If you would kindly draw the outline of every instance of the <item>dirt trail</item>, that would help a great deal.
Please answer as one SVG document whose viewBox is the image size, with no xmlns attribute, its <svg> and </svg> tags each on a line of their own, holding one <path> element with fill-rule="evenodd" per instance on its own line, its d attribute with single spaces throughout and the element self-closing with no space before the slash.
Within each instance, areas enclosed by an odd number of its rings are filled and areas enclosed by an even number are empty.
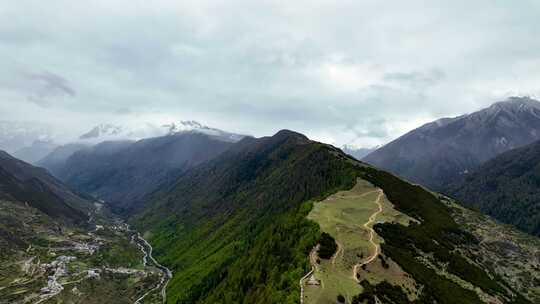
<svg viewBox="0 0 540 304">
<path fill-rule="evenodd" d="M 359 268 L 370 263 L 377 258 L 380 252 L 380 246 L 374 242 L 375 232 L 372 225 L 375 221 L 378 214 L 382 212 L 382 206 L 380 202 L 381 198 L 383 197 L 383 193 L 382 189 L 378 189 L 379 194 L 374 203 L 378 205 L 378 210 L 371 215 L 368 220 L 363 226 L 369 231 L 370 235 L 369 241 L 372 245 L 374 249 L 374 253 L 363 262 L 355 265 L 353 268 L 353 277 L 358 283 L 359 281 L 357 277 L 358 269 Z"/>
<path fill-rule="evenodd" d="M 371 226 L 375 222 L 376 218 L 383 210 L 380 201 L 384 194 L 382 189 L 378 189 L 376 190 L 370 191 L 354 196 L 347 196 L 347 198 L 351 199 L 363 197 L 372 193 L 377 192 L 379 193 L 374 203 L 378 206 L 378 210 L 374 212 L 363 226 L 370 234 L 369 242 L 371 243 L 374 249 L 374 253 L 363 262 L 355 265 L 353 268 L 353 276 L 356 281 L 360 282 L 356 276 L 359 267 L 370 263 L 375 260 L 380 252 L 380 246 L 374 242 L 375 232 Z M 316 260 L 316 256 L 319 246 L 318 244 L 310 253 L 310 261 L 312 268 L 305 276 L 300 279 L 300 304 L 304 304 L 304 281 L 312 275 L 318 267 Z M 344 254 L 344 248 L 340 243 L 336 241 L 337 249 L 331 260 L 331 264 L 335 267 L 336 259 L 340 254 L 342 258 Z M 329 197 L 327 201 L 335 200 L 337 198 Z"/>
<path fill-rule="evenodd" d="M 336 252 L 334 254 L 331 259 L 331 263 L 334 267 L 335 265 L 336 259 L 340 253 L 341 251 L 341 256 L 343 256 L 343 252 L 344 250 L 342 245 L 336 240 L 337 248 Z"/>
</svg>

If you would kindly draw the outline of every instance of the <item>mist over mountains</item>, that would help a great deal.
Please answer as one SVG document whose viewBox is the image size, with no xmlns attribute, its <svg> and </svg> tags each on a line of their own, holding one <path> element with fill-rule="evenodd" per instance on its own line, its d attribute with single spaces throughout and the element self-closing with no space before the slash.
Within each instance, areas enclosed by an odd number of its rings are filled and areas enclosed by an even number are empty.
<svg viewBox="0 0 540 304">
<path fill-rule="evenodd" d="M 129 212 L 138 205 L 145 196 L 158 189 L 158 187 L 172 182 L 185 171 L 199 164 L 215 157 L 230 147 L 234 143 L 233 138 L 243 138 L 239 134 L 234 137 L 229 133 L 212 130 L 211 135 L 196 130 L 177 131 L 168 135 L 144 139 L 137 141 L 106 141 L 93 146 L 68 145 L 59 148 L 39 163 L 68 185 L 108 202 L 110 206 L 121 212 Z"/>
<path fill-rule="evenodd" d="M 91 146 L 106 141 L 120 141 L 129 140 L 133 141 L 185 132 L 195 132 L 215 137 L 221 140 L 235 142 L 246 136 L 209 127 L 198 122 L 191 120 L 161 124 L 141 123 L 137 125 L 131 124 L 126 125 L 105 123 L 96 125 L 89 130 L 75 137 L 69 137 L 69 133 L 65 134 L 49 125 L 40 123 L 0 121 L 0 148 L 12 153 L 17 157 L 30 163 L 36 164 L 41 161 L 57 148 L 64 151 L 61 154 L 76 146 Z M 61 146 L 71 147 L 67 149 Z"/>
</svg>

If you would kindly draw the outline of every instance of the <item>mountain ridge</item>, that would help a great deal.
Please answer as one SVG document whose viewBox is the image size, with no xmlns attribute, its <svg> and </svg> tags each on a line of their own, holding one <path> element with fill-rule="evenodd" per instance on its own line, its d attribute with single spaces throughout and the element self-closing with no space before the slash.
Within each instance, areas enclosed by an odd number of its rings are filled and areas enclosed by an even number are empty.
<svg viewBox="0 0 540 304">
<path fill-rule="evenodd" d="M 444 118 L 424 125 L 404 135 L 369 154 L 363 160 L 374 165 L 385 169 L 418 183 L 423 184 L 435 190 L 443 190 L 446 185 L 460 179 L 463 175 L 473 170 L 484 162 L 501 153 L 511 149 L 525 145 L 540 139 L 540 106 L 538 101 L 526 97 L 520 98 L 514 97 L 473 113 L 452 118 Z"/>
<path fill-rule="evenodd" d="M 505 223 L 512 224 L 526 232 L 540 237 L 540 204 L 537 203 L 540 198 L 540 140 L 531 144 L 505 152 L 487 162 L 463 179 L 449 186 L 446 192 L 462 202 L 468 207 L 475 208 Z"/>
<path fill-rule="evenodd" d="M 442 303 L 479 303 L 484 294 L 509 302 L 531 303 L 512 287 L 503 287 L 505 280 L 498 281 L 501 271 L 469 262 L 478 258 L 464 254 L 481 242 L 462 228 L 453 217 L 453 211 L 437 196 L 419 186 L 410 184 L 390 174 L 358 161 L 332 146 L 312 141 L 297 132 L 281 131 L 270 137 L 244 139 L 218 157 L 194 168 L 178 179 L 172 186 L 153 198 L 147 207 L 130 220 L 134 226 L 148 236 L 161 263 L 172 269 L 174 276 L 168 287 L 168 301 L 182 303 L 297 303 L 300 296 L 299 280 L 309 271 L 309 256 L 321 236 L 319 225 L 306 218 L 315 201 L 319 201 L 340 190 L 352 188 L 359 177 L 383 190 L 397 209 L 419 222 L 406 226 L 396 223 L 375 224 L 375 232 L 386 241 L 382 245 L 383 258 L 399 264 L 417 283 L 422 301 Z M 373 291 L 377 297 L 395 301 L 402 298 L 407 291 L 398 286 L 390 287 L 372 281 L 362 285 L 368 298 Z M 457 283 L 446 271 L 473 286 Z M 451 265 L 448 269 L 439 265 Z M 430 264 L 422 263 L 425 258 Z"/>
<path fill-rule="evenodd" d="M 144 204 L 144 197 L 154 191 L 161 185 L 171 183 L 186 170 L 218 155 L 229 148 L 233 143 L 221 140 L 214 137 L 195 132 L 179 132 L 174 134 L 144 139 L 137 141 L 106 141 L 94 146 L 86 147 L 75 151 L 60 164 L 58 162 L 42 163 L 56 176 L 69 185 L 105 201 L 114 209 L 121 213 L 130 212 L 140 204 Z"/>
</svg>

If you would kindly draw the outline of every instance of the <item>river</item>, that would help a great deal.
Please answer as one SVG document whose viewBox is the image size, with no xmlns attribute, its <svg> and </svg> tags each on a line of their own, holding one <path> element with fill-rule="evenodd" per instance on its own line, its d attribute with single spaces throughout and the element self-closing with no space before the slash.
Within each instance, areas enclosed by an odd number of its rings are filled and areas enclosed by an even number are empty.
<svg viewBox="0 0 540 304">
<path fill-rule="evenodd" d="M 172 277 L 172 271 L 158 262 L 152 255 L 153 248 L 149 242 L 147 242 L 137 231 L 137 234 L 132 236 L 132 237 L 136 242 L 144 256 L 143 257 L 143 264 L 146 266 L 149 262 L 159 269 L 163 272 L 163 276 L 161 278 L 159 283 L 155 287 L 148 291 L 134 302 L 134 304 L 141 304 L 144 298 L 156 290 L 161 289 L 162 302 L 166 304 L 166 289 L 169 282 Z"/>
</svg>

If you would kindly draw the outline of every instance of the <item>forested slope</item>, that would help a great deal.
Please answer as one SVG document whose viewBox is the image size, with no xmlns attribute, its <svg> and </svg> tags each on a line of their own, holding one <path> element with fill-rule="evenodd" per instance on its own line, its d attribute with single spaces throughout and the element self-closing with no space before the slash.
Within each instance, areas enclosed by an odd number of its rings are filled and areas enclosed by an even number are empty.
<svg viewBox="0 0 540 304">
<path fill-rule="evenodd" d="M 258 139 L 245 139 L 216 159 L 193 170 L 178 180 L 171 191 L 165 193 L 149 204 L 147 209 L 132 220 L 151 242 L 160 261 L 173 270 L 174 276 L 168 287 L 168 302 L 173 303 L 297 303 L 299 299 L 299 279 L 310 269 L 308 255 L 321 237 L 318 225 L 306 219 L 313 202 L 339 190 L 352 188 L 358 176 L 381 188 L 395 208 L 420 222 L 407 226 L 391 223 L 375 225 L 376 233 L 384 239 L 383 254 L 397 263 L 416 281 L 421 292 L 418 303 L 480 303 L 499 298 L 507 303 L 531 303 L 492 268 L 473 261 L 474 257 L 466 253 L 481 241 L 454 221 L 451 209 L 433 194 L 418 186 L 412 185 L 390 174 L 365 165 L 352 159 L 334 147 L 311 141 L 302 135 L 289 131 L 281 131 L 274 136 Z M 401 287 L 381 283 L 373 285 L 363 281 L 364 294 L 355 300 L 385 296 L 389 303 L 399 303 L 405 294 Z"/>
<path fill-rule="evenodd" d="M 503 222 L 512 224 L 524 231 L 540 237 L 540 142 L 536 142 L 530 145 L 507 152 L 491 160 L 460 182 L 451 185 L 446 192 L 450 195 L 461 201 L 467 206 L 477 209 L 484 213 L 494 217 Z"/>
</svg>

